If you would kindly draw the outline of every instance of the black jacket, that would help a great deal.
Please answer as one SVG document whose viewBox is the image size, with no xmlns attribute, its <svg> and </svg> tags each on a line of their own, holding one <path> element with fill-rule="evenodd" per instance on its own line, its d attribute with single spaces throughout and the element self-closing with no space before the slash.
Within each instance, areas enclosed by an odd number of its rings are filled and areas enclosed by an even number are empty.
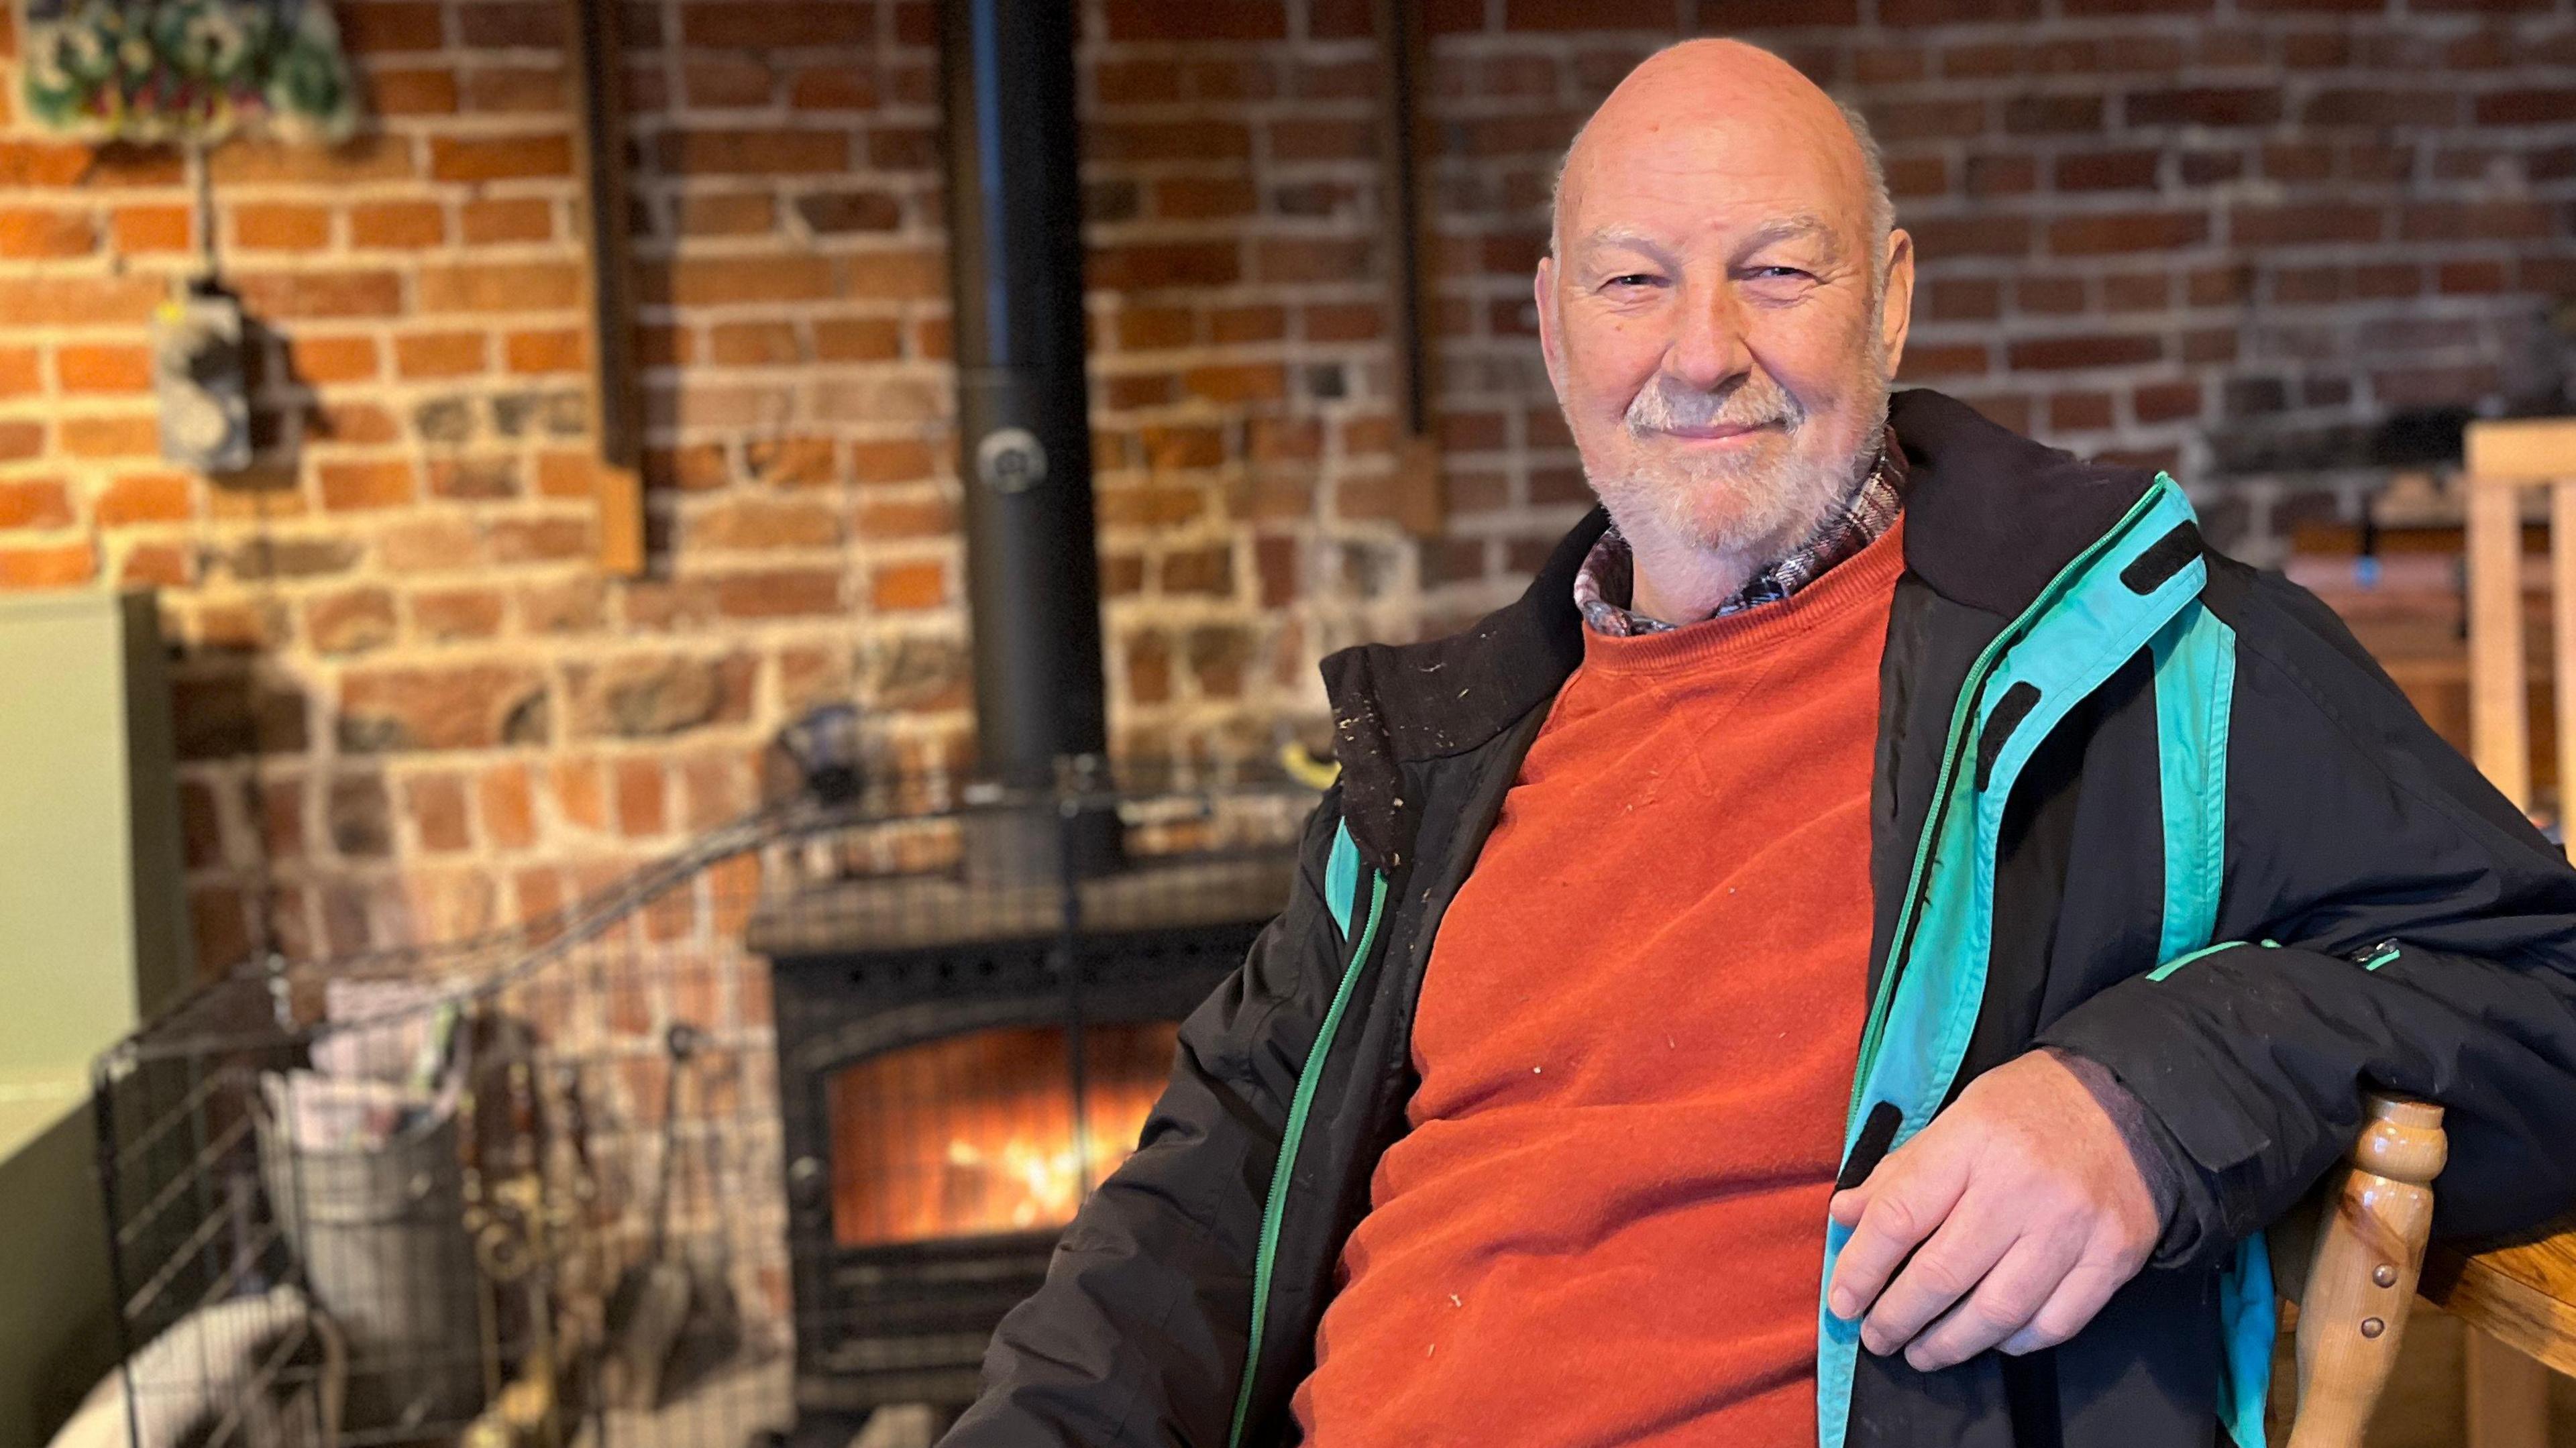
<svg viewBox="0 0 2576 1448">
<path fill-rule="evenodd" d="M 2316 1180 L 2352 1139 L 2366 1085 L 2423 1096 L 2448 1106 L 2452 1156 L 2437 1186 L 2437 1235 L 2483 1234 L 2536 1224 L 2576 1198 L 2576 874 L 2522 816 L 2428 728 L 2328 609 L 2294 585 L 2205 550 L 2171 479 L 2081 462 L 1995 427 L 1951 399 L 1920 390 L 1895 397 L 1890 417 L 1910 464 L 1904 554 L 1884 655 L 1873 811 L 1874 1007 L 1848 1130 L 1854 1177 L 1980 1072 L 2045 1043 L 2101 1061 L 2143 1102 L 2184 1189 L 2155 1260 L 2070 1343 L 2019 1359 L 1992 1354 L 1928 1375 L 1820 1337 L 1820 1434 L 1827 1444 L 2183 1448 L 2221 1441 L 2221 1269 Z M 1325 660 L 1343 774 L 1308 825 L 1300 887 L 1243 967 L 1185 1023 L 1174 1074 L 1133 1155 L 1068 1228 L 1043 1290 L 1007 1317 L 988 1352 L 985 1393 L 945 1440 L 951 1446 L 1285 1444 L 1297 1436 L 1286 1412 L 1378 1157 L 1406 1127 L 1412 1011 L 1441 914 L 1472 864 L 1551 698 L 1582 655 L 1570 579 L 1604 522 L 1597 512 L 1567 537 L 1520 601 L 1450 639 L 1348 650 Z M 1510 1442 L 1509 1424 L 1462 1425 L 1459 1442 Z"/>
</svg>

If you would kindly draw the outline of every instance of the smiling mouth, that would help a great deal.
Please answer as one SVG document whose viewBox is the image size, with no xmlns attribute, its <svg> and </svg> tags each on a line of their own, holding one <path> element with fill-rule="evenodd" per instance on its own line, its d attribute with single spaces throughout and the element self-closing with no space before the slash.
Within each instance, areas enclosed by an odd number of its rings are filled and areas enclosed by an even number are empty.
<svg viewBox="0 0 2576 1448">
<path fill-rule="evenodd" d="M 1748 437 L 1760 433 L 1778 431 L 1781 426 L 1777 421 L 1752 424 L 1716 424 L 1668 426 L 1656 430 L 1669 437 L 1684 441 L 1705 442 L 1729 441 Z"/>
</svg>

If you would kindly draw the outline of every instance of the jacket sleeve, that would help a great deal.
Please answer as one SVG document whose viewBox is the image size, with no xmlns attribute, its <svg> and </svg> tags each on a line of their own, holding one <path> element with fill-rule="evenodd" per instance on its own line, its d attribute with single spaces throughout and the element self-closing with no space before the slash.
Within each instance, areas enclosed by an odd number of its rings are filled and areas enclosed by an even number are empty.
<svg viewBox="0 0 2576 1448">
<path fill-rule="evenodd" d="M 2429 728 L 2327 608 L 2283 579 L 2213 562 L 2212 604 L 2238 628 L 2237 687 L 2230 722 L 2227 859 L 2217 939 L 2235 942 L 2163 974 L 2129 976 L 2042 1028 L 2038 1041 L 2105 1064 L 2144 1105 L 2177 1161 L 2183 1189 L 2155 1265 L 2204 1264 L 2285 1213 L 2352 1142 L 2367 1087 L 2418 1096 L 2444 1105 L 2452 1154 L 2435 1187 L 2437 1236 L 2477 1235 L 2536 1225 L 2576 1200 L 2576 955 L 2576 873 L 2520 813 Z"/>
<path fill-rule="evenodd" d="M 942 1442 L 944 1448 L 1035 1448 L 1040 1445 L 1223 1445 L 1247 1347 L 1253 1264 L 1266 1195 L 1291 1097 L 1322 1013 L 1317 983 L 1335 964 L 1336 929 L 1322 898 L 1323 861 L 1338 814 L 1330 794 L 1307 825 L 1298 881 L 1287 910 L 1260 935 L 1244 964 L 1182 1024 L 1172 1075 L 1144 1127 L 1138 1150 L 1099 1186 L 1060 1239 L 1042 1288 L 1003 1318 L 984 1359 L 982 1393 Z"/>
</svg>

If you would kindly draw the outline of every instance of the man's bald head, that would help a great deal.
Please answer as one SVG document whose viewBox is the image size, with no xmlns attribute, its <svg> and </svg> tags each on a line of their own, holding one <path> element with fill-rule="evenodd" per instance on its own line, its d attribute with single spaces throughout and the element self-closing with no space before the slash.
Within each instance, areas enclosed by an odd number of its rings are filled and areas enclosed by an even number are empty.
<svg viewBox="0 0 2576 1448">
<path fill-rule="evenodd" d="M 1550 255 L 1556 254 L 1563 243 L 1570 177 L 1579 191 L 1588 142 L 1598 130 L 1604 143 L 1626 140 L 1629 127 L 1727 123 L 1764 115 L 1796 130 L 1855 170 L 1860 182 L 1861 224 L 1874 260 L 1881 260 L 1895 217 L 1885 178 L 1882 152 L 1865 118 L 1856 109 L 1835 100 L 1780 57 L 1749 43 L 1728 39 L 1697 39 L 1673 44 L 1641 61 L 1582 126 L 1559 164 L 1551 195 Z M 1839 123 L 1841 146 L 1823 120 L 1827 112 Z"/>
<path fill-rule="evenodd" d="M 1679 44 L 1647 58 L 1618 85 L 1577 135 L 1560 174 L 1551 248 L 1533 279 L 1543 357 L 1591 483 L 1631 544 L 1642 605 L 1706 608 L 1823 522 L 1876 460 L 1890 381 L 1901 354 L 1912 290 L 1911 241 L 1893 228 L 1883 180 L 1864 126 L 1786 62 L 1749 44 L 1710 40 Z"/>
</svg>

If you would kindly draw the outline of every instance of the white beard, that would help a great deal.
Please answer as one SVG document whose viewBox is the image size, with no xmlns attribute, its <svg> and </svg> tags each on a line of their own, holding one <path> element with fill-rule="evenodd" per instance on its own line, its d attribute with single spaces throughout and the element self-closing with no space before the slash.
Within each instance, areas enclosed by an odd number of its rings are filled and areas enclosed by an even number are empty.
<svg viewBox="0 0 2576 1448">
<path fill-rule="evenodd" d="M 1877 379 L 1872 422 L 1850 450 L 1819 456 L 1800 446 L 1799 430 L 1809 424 L 1805 409 L 1775 384 L 1757 375 L 1723 395 L 1668 388 L 1660 381 L 1641 391 L 1625 413 L 1627 430 L 1640 443 L 1662 429 L 1680 426 L 1779 425 L 1791 444 L 1786 459 L 1720 452 L 1640 466 L 1618 474 L 1587 470 L 1591 485 L 1630 544 L 1649 554 L 1693 551 L 1725 556 L 1763 554 L 1751 560 L 1757 568 L 1814 534 L 1877 461 L 1886 413 L 1887 383 Z"/>
</svg>

